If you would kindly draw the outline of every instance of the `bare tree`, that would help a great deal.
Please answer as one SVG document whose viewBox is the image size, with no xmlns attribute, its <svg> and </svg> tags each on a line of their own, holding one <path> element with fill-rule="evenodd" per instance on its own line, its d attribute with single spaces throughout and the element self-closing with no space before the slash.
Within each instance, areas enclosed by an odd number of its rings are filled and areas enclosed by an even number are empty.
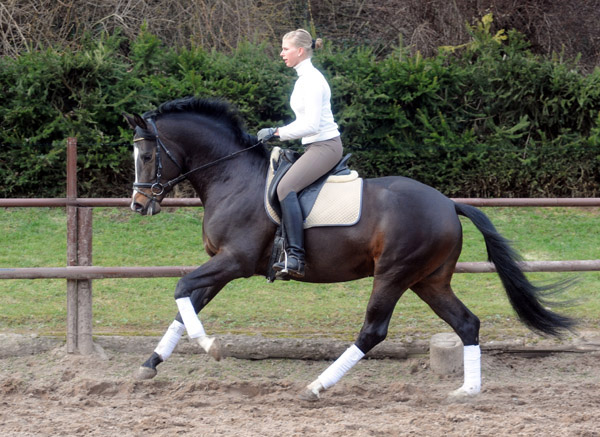
<svg viewBox="0 0 600 437">
<path fill-rule="evenodd" d="M 600 62 L 600 35 L 597 31 L 597 24 L 600 20 L 600 0 L 443 0 L 180 0 L 176 2 L 167 0 L 13 0 L 3 0 L 0 4 L 0 56 L 15 56 L 20 52 L 54 44 L 77 48 L 86 32 L 113 31 L 118 28 L 126 37 L 135 38 L 145 22 L 151 32 L 171 46 L 195 45 L 229 51 L 244 41 L 276 43 L 284 32 L 299 27 L 305 27 L 340 46 L 370 45 L 376 54 L 385 55 L 395 46 L 402 45 L 426 55 L 434 54 L 439 46 L 461 44 L 469 39 L 465 24 L 474 22 L 489 12 L 493 12 L 495 30 L 513 28 L 525 34 L 535 52 L 542 53 L 560 52 L 571 59 L 581 53 L 581 64 L 590 70 Z"/>
</svg>

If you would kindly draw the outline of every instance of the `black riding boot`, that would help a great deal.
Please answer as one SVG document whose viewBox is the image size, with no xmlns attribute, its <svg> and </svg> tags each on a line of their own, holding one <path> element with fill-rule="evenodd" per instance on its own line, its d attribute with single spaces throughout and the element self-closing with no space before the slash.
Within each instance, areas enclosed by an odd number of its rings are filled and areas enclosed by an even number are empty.
<svg viewBox="0 0 600 437">
<path fill-rule="evenodd" d="M 305 259 L 303 218 L 301 209 L 296 192 L 291 191 L 280 203 L 282 212 L 282 222 L 285 232 L 287 242 L 286 251 L 286 256 L 283 262 L 278 262 L 273 265 L 273 269 L 277 272 L 288 273 L 289 276 L 299 278 L 304 277 Z"/>
</svg>

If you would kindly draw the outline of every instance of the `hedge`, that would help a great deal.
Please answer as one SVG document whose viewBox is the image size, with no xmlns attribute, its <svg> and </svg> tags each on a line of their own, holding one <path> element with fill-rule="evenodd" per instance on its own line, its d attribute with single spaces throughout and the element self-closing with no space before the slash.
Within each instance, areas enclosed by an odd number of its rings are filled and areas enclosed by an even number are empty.
<svg viewBox="0 0 600 437">
<path fill-rule="evenodd" d="M 437 187 L 447 195 L 492 197 L 597 196 L 600 171 L 600 69 L 584 76 L 578 69 L 576 60 L 564 60 L 558 53 L 552 57 L 533 56 L 521 34 L 513 31 L 492 35 L 487 16 L 471 30 L 472 41 L 464 46 L 441 48 L 437 57 L 424 58 L 401 47 L 381 60 L 367 47 L 338 50 L 330 46 L 315 55 L 314 62 L 330 80 L 335 116 L 340 126 L 346 150 L 354 154 L 350 164 L 366 178 L 400 173 Z M 262 127 L 279 125 L 293 119 L 288 100 L 296 75 L 278 59 L 278 46 L 242 44 L 229 53 L 193 48 L 172 48 L 143 28 L 137 40 L 129 41 L 117 33 L 88 38 L 82 50 L 74 51 L 56 46 L 0 59 L 0 197 L 42 197 L 65 196 L 65 137 L 79 137 L 79 193 L 83 196 L 129 196 L 132 177 L 131 146 L 132 135 L 120 113 L 146 112 L 162 102 L 187 95 L 225 99 L 235 104 L 245 119 L 249 133 Z"/>
</svg>

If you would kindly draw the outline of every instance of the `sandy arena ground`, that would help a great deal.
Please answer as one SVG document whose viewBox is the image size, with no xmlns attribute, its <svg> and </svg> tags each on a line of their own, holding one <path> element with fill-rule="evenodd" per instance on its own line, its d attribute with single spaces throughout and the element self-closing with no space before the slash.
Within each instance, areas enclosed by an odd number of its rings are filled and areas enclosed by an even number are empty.
<svg viewBox="0 0 600 437">
<path fill-rule="evenodd" d="M 0 436 L 11 436 L 405 436 L 600 436 L 600 353 L 596 351 L 529 356 L 521 353 L 484 353 L 482 360 L 483 390 L 479 396 L 462 402 L 449 401 L 446 394 L 462 385 L 462 376 L 438 376 L 431 371 L 427 355 L 403 360 L 363 360 L 316 403 L 300 401 L 297 394 L 329 365 L 327 361 L 271 360 L 254 361 L 231 358 L 216 363 L 204 355 L 177 353 L 159 367 L 159 375 L 152 381 L 135 381 L 131 376 L 148 354 L 105 350 L 105 357 L 66 355 L 64 345 L 47 351 L 19 357 L 0 358 Z"/>
</svg>

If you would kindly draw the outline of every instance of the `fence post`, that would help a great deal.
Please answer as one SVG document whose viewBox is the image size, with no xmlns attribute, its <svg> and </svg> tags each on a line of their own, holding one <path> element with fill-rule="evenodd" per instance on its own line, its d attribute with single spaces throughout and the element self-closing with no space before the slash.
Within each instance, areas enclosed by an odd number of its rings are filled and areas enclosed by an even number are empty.
<svg viewBox="0 0 600 437">
<path fill-rule="evenodd" d="M 94 349 L 92 338 L 92 291 L 91 280 L 81 280 L 67 279 L 67 353 L 92 354 Z M 68 204 L 66 208 L 67 212 L 67 266 L 90 266 L 92 262 L 92 208 L 86 207 L 79 207 L 74 204 Z M 70 136 L 67 140 L 67 200 L 73 203 L 77 200 L 77 139 Z"/>
<path fill-rule="evenodd" d="M 78 324 L 77 320 L 78 306 L 77 280 L 67 279 L 67 353 L 74 353 L 78 351 L 77 346 L 77 340 Z M 78 259 L 77 211 L 77 207 L 73 205 L 66 205 L 67 221 L 67 266 L 76 266 Z M 67 141 L 67 200 L 75 200 L 77 196 L 76 161 L 77 161 L 77 146 L 76 139 L 69 137 Z"/>
<path fill-rule="evenodd" d="M 78 307 L 77 318 L 77 347 L 80 353 L 86 355 L 90 354 L 94 352 L 94 347 L 92 339 L 92 280 L 88 279 L 84 280 L 77 280 Z M 78 207 L 78 266 L 92 266 L 92 208 L 88 207 Z"/>
</svg>

